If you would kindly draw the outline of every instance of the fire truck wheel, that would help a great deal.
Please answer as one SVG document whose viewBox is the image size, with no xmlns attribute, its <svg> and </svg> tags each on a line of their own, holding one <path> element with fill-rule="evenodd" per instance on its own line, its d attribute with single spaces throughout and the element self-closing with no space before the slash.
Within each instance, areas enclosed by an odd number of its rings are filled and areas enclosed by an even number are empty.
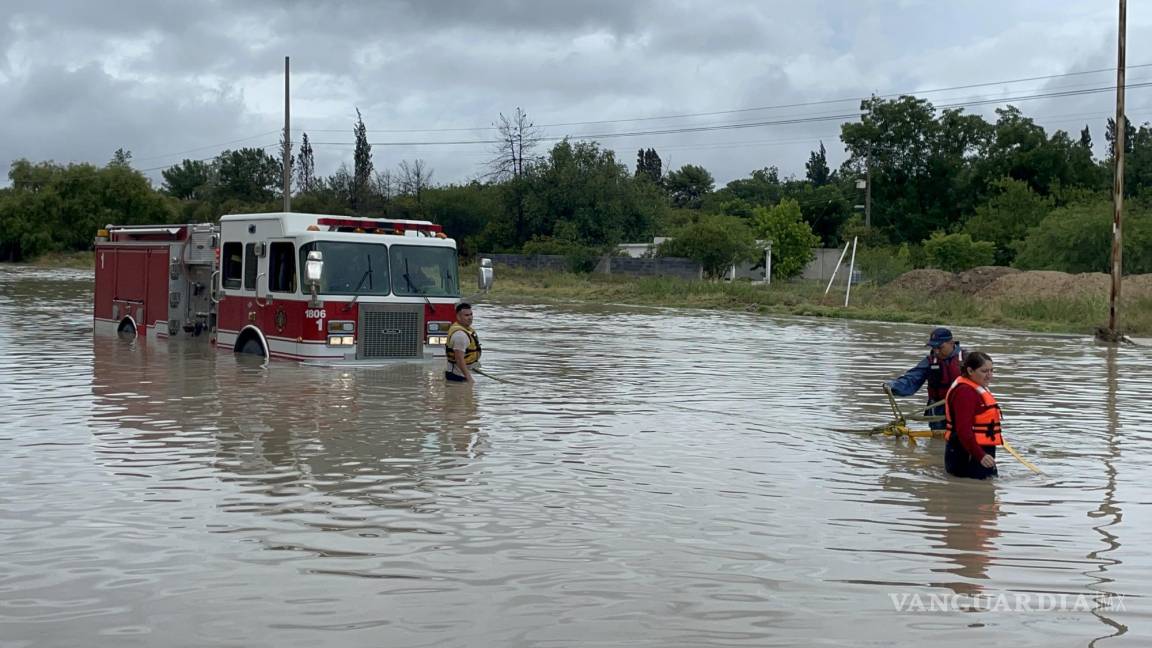
<svg viewBox="0 0 1152 648">
<path fill-rule="evenodd" d="M 241 347 L 239 351 L 240 353 L 264 356 L 265 352 L 260 341 L 254 338 L 249 338 Z"/>
<path fill-rule="evenodd" d="M 122 337 L 127 337 L 131 338 L 136 336 L 136 329 L 134 323 L 130 320 L 124 320 L 119 326 L 117 330 L 118 334 Z"/>
</svg>

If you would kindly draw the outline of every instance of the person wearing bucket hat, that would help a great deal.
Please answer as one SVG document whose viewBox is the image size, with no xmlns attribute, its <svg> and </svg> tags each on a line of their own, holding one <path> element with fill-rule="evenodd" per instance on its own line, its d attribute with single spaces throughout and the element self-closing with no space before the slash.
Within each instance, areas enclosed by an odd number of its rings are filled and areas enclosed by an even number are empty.
<svg viewBox="0 0 1152 648">
<path fill-rule="evenodd" d="M 910 396 L 918 392 L 926 383 L 928 387 L 928 404 L 942 403 L 924 411 L 927 416 L 943 416 L 946 411 L 942 402 L 955 379 L 961 375 L 961 367 L 963 360 L 963 352 L 958 342 L 948 328 L 938 327 L 932 331 L 925 346 L 929 347 L 929 352 L 925 358 L 899 378 L 885 382 L 884 386 L 897 396 Z M 930 428 L 942 430 L 946 427 L 945 421 L 939 420 L 930 422 Z"/>
</svg>

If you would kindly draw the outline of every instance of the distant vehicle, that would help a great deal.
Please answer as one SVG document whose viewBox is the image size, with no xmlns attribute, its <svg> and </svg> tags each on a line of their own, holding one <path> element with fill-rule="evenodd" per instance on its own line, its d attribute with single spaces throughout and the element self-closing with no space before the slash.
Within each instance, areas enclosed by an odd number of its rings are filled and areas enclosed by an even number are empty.
<svg viewBox="0 0 1152 648">
<path fill-rule="evenodd" d="M 94 321 L 97 330 L 162 339 L 178 336 L 206 339 L 222 350 L 303 361 L 350 362 L 419 357 L 442 346 L 460 296 L 456 241 L 445 236 L 441 226 L 427 221 L 383 219 L 297 213 L 223 215 L 219 224 L 109 226 L 96 234 Z"/>
</svg>

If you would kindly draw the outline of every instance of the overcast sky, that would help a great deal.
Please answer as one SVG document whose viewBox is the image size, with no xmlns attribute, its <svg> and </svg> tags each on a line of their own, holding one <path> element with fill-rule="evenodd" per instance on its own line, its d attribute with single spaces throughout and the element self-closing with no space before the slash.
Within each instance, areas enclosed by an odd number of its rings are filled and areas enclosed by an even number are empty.
<svg viewBox="0 0 1152 648">
<path fill-rule="evenodd" d="M 593 135 L 632 169 L 638 148 L 656 148 L 667 169 L 695 163 L 709 169 L 721 184 L 773 164 L 785 175 L 803 175 L 807 155 L 822 139 L 835 166 L 843 159 L 837 115 L 854 114 L 862 97 L 1097 70 L 1116 66 L 1116 1 L 1058 2 L 1047 0 L 833 0 L 804 2 L 699 0 L 487 0 L 335 1 L 3 0 L 0 7 L 0 166 L 6 171 L 13 159 L 105 163 L 119 146 L 132 151 L 134 165 L 159 181 L 159 169 L 185 158 L 209 158 L 226 148 L 265 146 L 274 153 L 283 123 L 283 58 L 290 55 L 293 141 L 306 131 L 315 146 L 318 173 L 326 174 L 351 161 L 355 108 L 363 112 L 377 170 L 394 169 L 401 160 L 423 159 L 434 171 L 434 183 L 464 182 L 482 175 L 492 147 L 482 144 L 428 144 L 491 139 L 497 115 L 522 107 L 548 137 Z M 1100 152 L 1104 121 L 1113 110 L 1113 91 L 1014 102 L 1046 128 L 1077 132 L 1087 122 Z M 1114 85 L 1114 73 L 1100 72 L 923 94 L 936 103 L 982 100 Z M 1152 42 L 1152 5 L 1128 3 L 1128 83 L 1152 81 Z M 1129 119 L 1139 123 L 1152 119 L 1152 86 L 1128 91 Z M 800 119 L 810 121 L 655 135 L 657 131 Z M 994 104 L 967 109 L 991 115 Z M 849 98 L 844 102 L 779 107 Z"/>
</svg>

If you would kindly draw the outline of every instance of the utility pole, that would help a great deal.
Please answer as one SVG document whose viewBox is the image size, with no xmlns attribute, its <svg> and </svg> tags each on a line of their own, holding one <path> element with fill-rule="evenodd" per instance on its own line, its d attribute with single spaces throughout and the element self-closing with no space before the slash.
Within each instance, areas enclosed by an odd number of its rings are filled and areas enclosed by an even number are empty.
<svg viewBox="0 0 1152 648">
<path fill-rule="evenodd" d="M 283 212 L 291 212 L 291 179 L 292 175 L 291 162 L 291 153 L 292 145 L 290 133 L 289 79 L 289 57 L 285 55 L 284 68 L 284 122 L 282 156 L 283 178 Z"/>
<path fill-rule="evenodd" d="M 865 206 L 865 220 L 866 228 L 870 229 L 871 202 L 872 188 L 871 163 L 871 143 L 868 149 L 868 153 L 866 161 L 866 183 Z"/>
<path fill-rule="evenodd" d="M 1113 236 L 1111 260 L 1111 285 L 1109 307 L 1109 334 L 1113 341 L 1118 341 L 1120 337 L 1118 326 L 1122 271 L 1122 233 L 1124 158 L 1127 136 L 1126 121 L 1124 108 L 1125 90 L 1126 5 L 1126 0 L 1119 0 L 1119 13 L 1118 42 L 1115 132 L 1114 136 L 1115 160 L 1113 195 L 1114 203 Z"/>
</svg>

